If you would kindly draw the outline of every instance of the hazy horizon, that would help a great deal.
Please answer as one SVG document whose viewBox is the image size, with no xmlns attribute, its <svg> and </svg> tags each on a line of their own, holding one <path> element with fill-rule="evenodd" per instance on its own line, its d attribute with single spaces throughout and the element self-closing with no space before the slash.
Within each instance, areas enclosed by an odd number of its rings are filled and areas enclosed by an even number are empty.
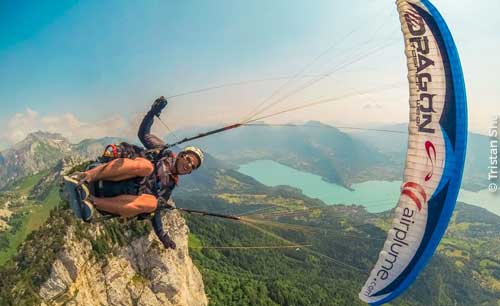
<svg viewBox="0 0 500 306">
<path fill-rule="evenodd" d="M 407 122 L 393 123 L 394 124 L 373 123 L 362 126 L 343 125 L 338 123 L 330 123 L 319 121 L 320 123 L 339 129 L 340 131 L 349 135 L 355 135 L 359 133 L 367 132 L 378 132 L 382 135 L 392 134 L 392 130 L 398 132 L 406 130 Z M 200 132 L 205 132 L 211 129 L 222 127 L 221 125 L 193 125 L 174 130 L 169 131 L 160 123 L 158 122 L 153 126 L 152 131 L 157 135 L 161 135 L 161 138 L 172 142 L 180 139 L 174 134 L 179 133 L 193 133 L 193 136 Z M 43 132 L 59 134 L 68 139 L 72 144 L 76 144 L 86 139 L 98 139 L 106 137 L 128 139 L 131 141 L 139 141 L 135 132 L 127 136 L 126 135 L 110 134 L 97 137 L 83 137 L 76 139 L 69 138 L 63 133 L 56 131 L 41 130 L 39 129 L 32 131 L 25 136 L 37 132 Z M 285 123 L 276 124 L 264 122 L 257 122 L 260 124 L 267 124 L 271 127 L 281 127 L 281 124 L 285 124 L 297 125 L 290 128 L 300 127 L 306 124 L 307 122 L 290 121 Z M 0 142 L 0 152 L 8 149 L 18 142 L 3 146 Z M 473 131 L 469 131 L 469 134 L 478 135 L 490 138 L 490 136 L 486 134 L 477 133 Z M 388 131 L 382 131 L 385 129 L 391 129 Z M 382 129 L 381 131 L 376 131 L 376 129 Z M 227 133 L 232 133 L 230 129 Z"/>
</svg>

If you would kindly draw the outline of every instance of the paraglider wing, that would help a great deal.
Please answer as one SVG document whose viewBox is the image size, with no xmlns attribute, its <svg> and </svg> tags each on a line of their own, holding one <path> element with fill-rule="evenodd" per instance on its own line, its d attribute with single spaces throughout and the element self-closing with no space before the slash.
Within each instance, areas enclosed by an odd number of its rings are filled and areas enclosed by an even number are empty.
<svg viewBox="0 0 500 306">
<path fill-rule="evenodd" d="M 397 6 L 405 42 L 410 90 L 410 113 L 408 150 L 401 193 L 393 222 L 386 241 L 376 263 L 359 295 L 360 299 L 373 305 L 380 305 L 393 299 L 402 293 L 415 279 L 434 253 L 446 229 L 454 209 L 461 183 L 466 150 L 467 122 L 466 96 L 462 70 L 457 50 L 447 25 L 438 11 L 428 0 L 397 0 Z"/>
</svg>

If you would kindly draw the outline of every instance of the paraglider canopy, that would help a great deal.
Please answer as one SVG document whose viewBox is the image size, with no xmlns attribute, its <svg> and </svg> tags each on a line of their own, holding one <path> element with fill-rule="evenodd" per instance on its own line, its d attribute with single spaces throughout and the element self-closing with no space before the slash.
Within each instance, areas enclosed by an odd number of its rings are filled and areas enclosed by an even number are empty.
<svg viewBox="0 0 500 306">
<path fill-rule="evenodd" d="M 461 183 L 465 157 L 467 130 L 467 113 L 464 81 L 458 54 L 450 32 L 439 12 L 428 0 L 398 0 L 397 5 L 404 37 L 408 68 L 408 77 L 410 88 L 410 114 L 408 150 L 403 182 L 400 197 L 391 228 L 378 260 L 359 296 L 362 300 L 374 305 L 380 305 L 393 299 L 403 292 L 414 280 L 432 256 L 447 227 L 455 205 Z"/>
</svg>

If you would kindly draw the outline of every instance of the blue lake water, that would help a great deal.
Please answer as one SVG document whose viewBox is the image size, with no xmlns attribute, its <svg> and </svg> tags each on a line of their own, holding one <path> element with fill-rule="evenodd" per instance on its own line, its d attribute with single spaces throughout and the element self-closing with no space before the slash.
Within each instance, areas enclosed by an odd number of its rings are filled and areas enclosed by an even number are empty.
<svg viewBox="0 0 500 306">
<path fill-rule="evenodd" d="M 363 205 L 369 212 L 381 212 L 395 207 L 399 198 L 401 181 L 370 181 L 352 185 L 354 192 L 339 185 L 326 182 L 319 176 L 309 173 L 300 171 L 270 160 L 259 160 L 240 166 L 238 171 L 244 174 L 252 177 L 265 185 L 270 186 L 286 185 L 301 189 L 306 196 L 313 198 L 317 198 L 328 204 L 354 204 Z M 459 201 L 485 208 L 494 213 L 500 216 L 500 190 L 496 195 L 486 190 L 478 192 L 473 192 L 462 189 L 459 196 Z"/>
</svg>

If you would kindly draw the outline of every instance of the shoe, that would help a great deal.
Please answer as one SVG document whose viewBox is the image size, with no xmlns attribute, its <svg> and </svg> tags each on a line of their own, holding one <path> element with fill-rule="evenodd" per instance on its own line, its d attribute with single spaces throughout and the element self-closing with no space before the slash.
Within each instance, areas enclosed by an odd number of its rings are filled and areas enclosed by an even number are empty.
<svg viewBox="0 0 500 306">
<path fill-rule="evenodd" d="M 82 219 L 82 220 L 86 222 L 90 222 L 92 218 L 94 210 L 94 207 L 93 202 L 91 198 L 90 191 L 88 187 L 87 183 L 83 182 L 75 188 L 79 196 L 79 202 L 81 211 Z"/>
<path fill-rule="evenodd" d="M 71 208 L 74 212 L 76 217 L 81 219 L 86 222 L 90 222 L 92 218 L 94 209 L 88 185 L 85 181 L 81 182 L 71 176 L 63 176 L 64 186 L 64 190 L 68 196 L 69 203 Z"/>
</svg>

